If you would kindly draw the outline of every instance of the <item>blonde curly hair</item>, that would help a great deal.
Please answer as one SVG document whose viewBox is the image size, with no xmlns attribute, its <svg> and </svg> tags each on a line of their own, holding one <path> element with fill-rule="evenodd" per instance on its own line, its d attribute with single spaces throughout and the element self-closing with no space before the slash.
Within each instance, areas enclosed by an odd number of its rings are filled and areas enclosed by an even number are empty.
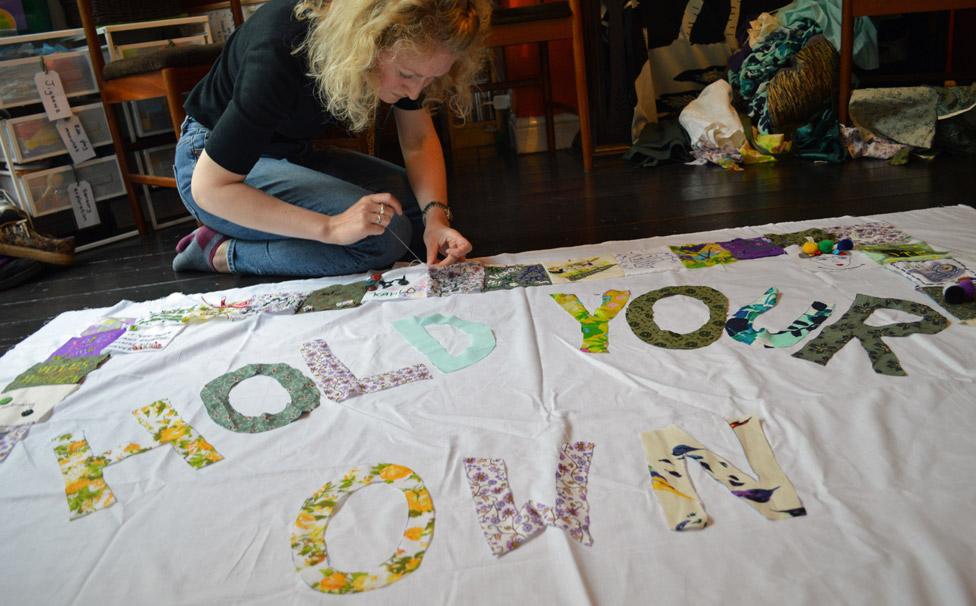
<svg viewBox="0 0 976 606">
<path fill-rule="evenodd" d="M 300 0 L 295 7 L 296 18 L 310 21 L 308 36 L 294 53 L 306 53 L 310 77 L 315 79 L 317 94 L 326 110 L 354 131 L 364 130 L 373 120 L 378 102 L 374 70 L 380 53 L 387 50 L 397 53 L 405 50 L 422 53 L 444 49 L 458 57 L 447 74 L 434 80 L 424 91 L 424 105 L 442 101 L 458 116 L 466 116 L 471 106 L 471 86 L 484 58 L 484 40 L 488 32 L 491 9 L 489 0 Z"/>
</svg>

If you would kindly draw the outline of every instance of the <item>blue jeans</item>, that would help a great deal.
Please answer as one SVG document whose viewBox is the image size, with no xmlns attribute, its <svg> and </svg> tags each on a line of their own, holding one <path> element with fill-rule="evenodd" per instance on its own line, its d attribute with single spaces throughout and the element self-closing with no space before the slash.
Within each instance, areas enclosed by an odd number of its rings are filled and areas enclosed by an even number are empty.
<svg viewBox="0 0 976 606">
<path fill-rule="evenodd" d="M 330 276 L 358 273 L 390 266 L 406 254 L 405 243 L 423 259 L 426 253 L 422 243 L 423 225 L 420 210 L 403 168 L 377 158 L 343 149 L 331 149 L 325 152 L 304 152 L 287 159 L 261 157 L 244 179 L 246 184 L 291 204 L 332 216 L 342 213 L 366 194 L 388 191 L 399 200 L 404 210 L 404 216 L 395 215 L 386 232 L 381 235 L 367 237 L 351 245 L 344 246 L 286 237 L 241 226 L 202 210 L 191 195 L 191 176 L 209 135 L 209 130 L 188 116 L 182 126 L 181 135 L 176 148 L 174 170 L 180 195 L 189 212 L 204 225 L 229 237 L 228 264 L 232 273 L 265 275 Z"/>
</svg>

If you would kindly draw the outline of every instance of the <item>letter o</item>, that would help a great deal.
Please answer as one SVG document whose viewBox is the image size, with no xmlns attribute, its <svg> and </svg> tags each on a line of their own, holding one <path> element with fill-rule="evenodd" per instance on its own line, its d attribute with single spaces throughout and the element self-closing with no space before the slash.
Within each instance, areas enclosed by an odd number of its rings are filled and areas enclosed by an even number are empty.
<svg viewBox="0 0 976 606">
<path fill-rule="evenodd" d="M 726 296 L 716 289 L 705 286 L 673 286 L 659 289 L 643 294 L 632 301 L 627 310 L 626 319 L 634 334 L 644 342 L 654 346 L 670 349 L 694 349 L 706 347 L 720 338 L 725 325 L 729 302 Z M 677 295 L 683 295 L 699 300 L 709 308 L 709 319 L 704 325 L 692 332 L 684 334 L 661 329 L 654 320 L 653 306 L 658 300 Z"/>
</svg>

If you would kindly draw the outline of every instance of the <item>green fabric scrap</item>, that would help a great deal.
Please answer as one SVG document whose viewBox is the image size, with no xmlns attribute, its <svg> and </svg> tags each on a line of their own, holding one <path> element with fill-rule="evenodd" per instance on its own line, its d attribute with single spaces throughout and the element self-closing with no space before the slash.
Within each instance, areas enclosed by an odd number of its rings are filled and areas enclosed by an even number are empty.
<svg viewBox="0 0 976 606">
<path fill-rule="evenodd" d="M 258 433 L 275 429 L 286 425 L 294 421 L 304 414 L 318 407 L 320 402 L 320 393 L 313 381 L 298 370 L 286 364 L 251 364 L 234 371 L 226 373 L 209 382 L 203 389 L 200 394 L 207 410 L 214 422 L 232 431 L 243 433 Z M 288 393 L 291 400 L 284 409 L 274 414 L 266 413 L 256 416 L 246 416 L 237 411 L 230 402 L 229 397 L 231 390 L 241 382 L 258 375 L 274 378 Z"/>
<path fill-rule="evenodd" d="M 821 333 L 793 356 L 825 366 L 833 356 L 853 339 L 858 339 L 870 358 L 873 369 L 877 373 L 892 376 L 907 376 L 894 352 L 882 341 L 880 337 L 903 337 L 915 334 L 935 334 L 948 327 L 948 320 L 932 308 L 921 303 L 893 298 L 880 298 L 862 294 L 857 294 L 852 306 L 839 321 L 823 329 Z M 872 326 L 864 323 L 878 309 L 892 309 L 919 316 L 919 321 L 894 323 L 882 326 Z"/>
<path fill-rule="evenodd" d="M 36 364 L 20 375 L 4 388 L 4 392 L 27 387 L 49 385 L 79 384 L 83 381 L 86 375 L 97 368 L 110 357 L 107 353 L 102 355 L 71 358 L 56 358 Z"/>
<path fill-rule="evenodd" d="M 363 297 L 367 291 L 367 281 L 333 285 L 311 292 L 299 306 L 297 313 L 306 313 L 330 310 L 347 309 L 360 306 Z"/>
<path fill-rule="evenodd" d="M 822 229 L 816 228 L 801 231 L 781 234 L 777 233 L 772 233 L 764 234 L 763 237 L 769 240 L 774 244 L 783 248 L 793 245 L 801 246 L 806 242 L 808 238 L 812 238 L 814 242 L 818 242 L 828 239 L 833 239 L 832 235 Z"/>
<path fill-rule="evenodd" d="M 919 289 L 927 295 L 934 301 L 956 318 L 964 323 L 971 324 L 976 320 L 976 301 L 967 302 L 956 304 L 950 304 L 945 301 L 943 287 L 937 286 L 931 287 L 920 287 Z"/>
<path fill-rule="evenodd" d="M 899 244 L 867 245 L 856 248 L 878 263 L 885 264 L 900 261 L 920 261 L 944 258 L 949 255 L 948 251 L 936 251 L 928 244 L 924 242 L 913 242 L 915 243 Z"/>
<path fill-rule="evenodd" d="M 716 289 L 705 286 L 672 286 L 645 293 L 632 301 L 626 312 L 626 319 L 634 334 L 644 342 L 654 346 L 670 349 L 696 349 L 708 346 L 720 338 L 725 325 L 729 302 L 726 296 Z M 662 329 L 655 322 L 653 308 L 656 302 L 662 299 L 678 295 L 682 295 L 697 299 L 705 304 L 709 310 L 709 320 L 697 330 L 684 334 Z"/>
</svg>

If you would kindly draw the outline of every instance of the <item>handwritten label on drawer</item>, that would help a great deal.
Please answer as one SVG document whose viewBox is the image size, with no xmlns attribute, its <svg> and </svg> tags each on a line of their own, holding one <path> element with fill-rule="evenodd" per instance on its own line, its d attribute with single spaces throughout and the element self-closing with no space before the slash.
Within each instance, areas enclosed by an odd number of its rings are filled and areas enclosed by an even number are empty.
<svg viewBox="0 0 976 606">
<path fill-rule="evenodd" d="M 56 128 L 63 142 L 71 157 L 73 164 L 78 164 L 95 157 L 96 155 L 90 140 L 81 122 L 76 116 L 73 115 L 67 119 L 59 120 L 55 123 Z"/>
<path fill-rule="evenodd" d="M 93 191 L 89 182 L 83 180 L 69 184 L 67 189 L 73 212 L 79 229 L 94 226 L 100 224 L 100 220 Z"/>
<path fill-rule="evenodd" d="M 37 72 L 34 77 L 35 85 L 41 98 L 47 116 L 50 121 L 67 118 L 73 115 L 60 78 L 57 72 L 52 69 L 45 72 Z"/>
</svg>

